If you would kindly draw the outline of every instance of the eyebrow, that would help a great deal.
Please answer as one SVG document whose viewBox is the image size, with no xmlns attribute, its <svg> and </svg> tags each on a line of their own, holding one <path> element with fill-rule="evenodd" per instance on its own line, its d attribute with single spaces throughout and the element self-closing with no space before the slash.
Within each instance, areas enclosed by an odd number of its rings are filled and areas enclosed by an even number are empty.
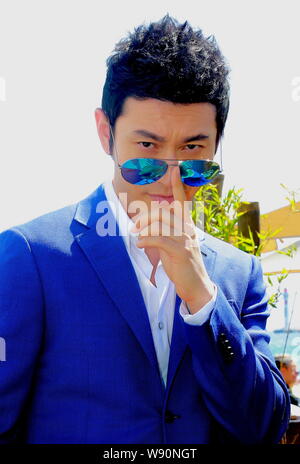
<svg viewBox="0 0 300 464">
<path fill-rule="evenodd" d="M 153 133 L 146 130 L 138 129 L 140 130 L 137 130 L 133 131 L 134 134 L 142 136 L 153 139 L 154 140 L 160 142 L 164 142 L 165 138 L 156 134 Z M 182 143 L 186 143 L 197 140 L 202 140 L 207 139 L 210 137 L 209 136 L 205 134 L 200 133 L 193 136 L 188 137 L 182 141 L 184 142 Z"/>
</svg>

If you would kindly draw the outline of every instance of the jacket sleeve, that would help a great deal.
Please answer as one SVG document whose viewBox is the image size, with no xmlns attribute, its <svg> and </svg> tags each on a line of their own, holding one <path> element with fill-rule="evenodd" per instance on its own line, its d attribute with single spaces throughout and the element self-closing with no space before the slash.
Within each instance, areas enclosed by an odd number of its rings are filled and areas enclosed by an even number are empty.
<svg viewBox="0 0 300 464">
<path fill-rule="evenodd" d="M 278 443 L 285 432 L 288 425 L 290 410 L 289 396 L 283 379 L 277 368 L 272 354 L 268 346 L 270 338 L 265 329 L 267 319 L 269 315 L 267 296 L 260 263 L 256 257 L 252 256 L 252 267 L 242 308 L 237 308 L 235 301 L 227 298 L 219 285 L 214 308 L 209 317 L 200 325 L 190 325 L 182 320 L 188 341 L 192 351 L 193 367 L 197 380 L 200 385 L 206 405 L 217 422 L 225 432 L 228 438 L 245 444 L 262 443 Z"/>
<path fill-rule="evenodd" d="M 37 268 L 29 244 L 21 232 L 16 229 L 5 230 L 0 235 L 0 338 L 4 340 L 5 352 L 0 363 L 0 444 L 13 443 L 17 440 L 20 419 L 25 408 L 32 381 L 36 363 L 42 338 L 42 322 L 43 296 Z"/>
</svg>

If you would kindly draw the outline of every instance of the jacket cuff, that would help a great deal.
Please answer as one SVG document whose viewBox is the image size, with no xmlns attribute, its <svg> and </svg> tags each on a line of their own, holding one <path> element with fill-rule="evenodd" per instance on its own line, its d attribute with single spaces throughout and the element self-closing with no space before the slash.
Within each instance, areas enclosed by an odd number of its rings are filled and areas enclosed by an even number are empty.
<svg viewBox="0 0 300 464">
<path fill-rule="evenodd" d="M 192 325 L 200 325 L 206 322 L 209 318 L 213 309 L 214 309 L 215 302 L 217 298 L 217 287 L 214 283 L 214 294 L 210 301 L 205 305 L 201 308 L 198 309 L 196 313 L 192 314 L 189 311 L 188 306 L 183 300 L 181 303 L 179 308 L 179 312 L 185 323 Z"/>
</svg>

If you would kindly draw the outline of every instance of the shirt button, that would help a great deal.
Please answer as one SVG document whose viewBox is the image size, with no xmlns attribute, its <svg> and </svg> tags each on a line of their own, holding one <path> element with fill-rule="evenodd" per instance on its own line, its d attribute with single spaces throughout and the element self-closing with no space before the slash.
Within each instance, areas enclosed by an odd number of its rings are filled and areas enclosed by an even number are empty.
<svg viewBox="0 0 300 464">
<path fill-rule="evenodd" d="M 163 322 L 160 321 L 158 324 L 159 329 L 163 329 L 164 325 Z"/>
</svg>

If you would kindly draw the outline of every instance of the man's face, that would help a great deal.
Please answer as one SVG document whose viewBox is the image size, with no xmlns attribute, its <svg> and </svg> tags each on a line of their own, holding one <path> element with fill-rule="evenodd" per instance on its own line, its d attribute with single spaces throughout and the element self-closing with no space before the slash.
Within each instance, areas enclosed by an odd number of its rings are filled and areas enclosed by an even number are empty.
<svg viewBox="0 0 300 464">
<path fill-rule="evenodd" d="M 296 383 L 298 373 L 297 370 L 296 364 L 293 362 L 286 366 L 283 366 L 282 365 L 281 372 L 286 383 L 291 387 Z"/>
<path fill-rule="evenodd" d="M 181 159 L 203 159 L 212 160 L 216 149 L 216 139 L 217 131 L 215 106 L 209 103 L 176 104 L 155 99 L 138 100 L 132 97 L 125 99 L 122 114 L 116 119 L 114 139 L 114 153 L 115 161 L 117 153 L 119 165 L 127 160 L 134 158 Z M 145 202 L 150 210 L 151 201 L 156 200 L 161 196 L 172 196 L 171 175 L 172 166 L 169 167 L 165 175 L 154 183 L 145 185 L 133 185 L 124 180 L 119 169 L 115 164 L 113 183 L 116 193 L 127 193 L 127 204 L 137 200 Z M 104 149 L 108 153 L 108 140 L 109 132 L 105 124 L 103 112 L 96 110 L 96 118 L 99 135 Z M 200 187 L 193 187 L 183 184 L 187 200 L 191 200 Z M 128 213 L 131 217 L 135 214 Z"/>
</svg>

